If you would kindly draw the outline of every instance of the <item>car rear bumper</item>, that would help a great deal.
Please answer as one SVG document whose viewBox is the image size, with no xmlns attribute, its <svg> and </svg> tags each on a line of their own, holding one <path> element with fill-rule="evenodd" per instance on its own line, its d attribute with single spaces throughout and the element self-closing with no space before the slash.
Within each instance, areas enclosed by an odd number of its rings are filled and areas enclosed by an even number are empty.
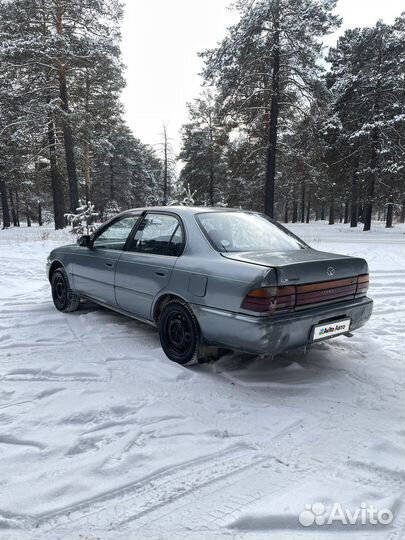
<svg viewBox="0 0 405 540">
<path fill-rule="evenodd" d="M 322 324 L 330 321 L 350 318 L 352 322 L 350 331 L 355 330 L 365 324 L 371 316 L 373 307 L 372 299 L 365 297 L 359 299 L 321 307 L 317 307 L 303 311 L 285 314 L 274 317 L 252 316 L 225 311 L 198 305 L 192 305 L 205 341 L 210 345 L 218 346 L 258 354 L 276 354 L 312 343 L 312 330 L 315 325 Z"/>
</svg>

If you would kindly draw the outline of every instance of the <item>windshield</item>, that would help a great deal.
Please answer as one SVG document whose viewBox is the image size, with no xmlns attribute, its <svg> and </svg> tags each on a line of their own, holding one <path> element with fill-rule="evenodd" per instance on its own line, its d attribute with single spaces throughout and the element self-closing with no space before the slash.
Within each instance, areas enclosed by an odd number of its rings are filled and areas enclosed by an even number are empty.
<svg viewBox="0 0 405 540">
<path fill-rule="evenodd" d="M 196 214 L 196 218 L 205 235 L 211 243 L 219 252 L 260 251 L 285 251 L 302 249 L 307 247 L 304 243 L 288 231 L 276 223 L 271 221 L 263 215 L 244 212 L 212 212 Z"/>
</svg>

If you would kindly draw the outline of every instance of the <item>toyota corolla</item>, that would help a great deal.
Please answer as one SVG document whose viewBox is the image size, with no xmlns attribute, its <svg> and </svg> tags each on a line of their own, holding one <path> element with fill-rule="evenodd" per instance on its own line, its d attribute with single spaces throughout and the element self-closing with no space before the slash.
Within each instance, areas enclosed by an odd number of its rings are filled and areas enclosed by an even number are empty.
<svg viewBox="0 0 405 540">
<path fill-rule="evenodd" d="M 262 214 L 234 209 L 195 207 L 155 207 L 125 211 L 105 223 L 93 234 L 80 237 L 76 244 L 60 247 L 52 251 L 48 259 L 47 269 L 55 307 L 62 312 L 71 312 L 79 308 L 81 300 L 89 300 L 126 315 L 157 326 L 162 347 L 169 359 L 184 365 L 204 357 L 210 347 L 237 350 L 255 354 L 275 354 L 337 336 L 347 335 L 364 325 L 371 315 L 373 302 L 367 295 L 369 279 L 367 262 L 361 258 L 323 252 L 313 249 L 286 228 Z"/>
</svg>

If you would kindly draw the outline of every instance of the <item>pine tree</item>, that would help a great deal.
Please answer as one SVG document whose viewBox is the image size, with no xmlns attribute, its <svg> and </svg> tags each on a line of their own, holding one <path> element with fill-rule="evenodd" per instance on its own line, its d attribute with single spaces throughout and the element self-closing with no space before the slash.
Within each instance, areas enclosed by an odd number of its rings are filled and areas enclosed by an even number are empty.
<svg viewBox="0 0 405 540">
<path fill-rule="evenodd" d="M 160 151 L 161 157 L 161 190 L 162 194 L 161 199 L 163 205 L 167 205 L 171 195 L 172 188 L 176 180 L 176 162 L 171 139 L 169 135 L 167 125 L 163 123 L 163 127 L 161 135 Z"/>
<path fill-rule="evenodd" d="M 115 201 L 120 208 L 124 209 L 151 204 L 159 204 L 161 200 L 161 173 L 162 165 L 152 149 L 135 138 L 127 126 L 121 121 L 105 132 L 104 136 L 99 138 L 93 148 L 93 175 L 97 182 L 93 182 L 90 191 L 91 198 L 104 215 L 105 209 L 111 201 Z"/>
<path fill-rule="evenodd" d="M 180 180 L 184 187 L 190 186 L 195 191 L 200 203 L 212 206 L 223 197 L 224 193 L 226 178 L 225 145 L 228 140 L 218 113 L 218 105 L 212 93 L 205 90 L 201 97 L 188 105 L 190 121 L 183 127 L 182 136 L 182 149 L 179 157 L 184 163 L 180 176 Z"/>
<path fill-rule="evenodd" d="M 120 206 L 127 207 L 130 200 L 143 199 L 142 189 L 149 200 L 156 188 L 155 177 L 160 165 L 153 151 L 135 139 L 123 120 L 123 110 L 120 100 L 120 93 L 124 85 L 123 66 L 120 57 L 120 27 L 122 8 L 119 0 L 88 0 L 84 4 L 73 0 L 0 0 L 0 111 L 8 111 L 0 117 L 0 169 L 3 206 L 7 222 L 7 211 L 18 223 L 18 209 L 22 207 L 30 220 L 33 215 L 33 203 L 28 199 L 35 198 L 35 208 L 40 200 L 46 209 L 52 196 L 55 228 L 65 227 L 65 206 L 74 211 L 78 206 L 79 197 L 86 201 L 97 199 L 97 207 L 102 209 L 109 199 L 117 199 Z M 13 154 L 13 171 L 8 171 L 9 158 Z M 130 190 L 136 183 L 136 197 Z M 141 167 L 135 171 L 135 162 Z M 4 177 L 1 171 L 5 167 Z"/>
<path fill-rule="evenodd" d="M 264 175 L 264 210 L 271 218 L 274 213 L 274 187 L 276 175 L 276 159 L 279 148 L 279 132 L 288 129 L 289 120 L 295 113 L 302 114 L 312 101 L 313 93 L 322 70 L 319 62 L 322 50 L 321 38 L 337 26 L 340 19 L 331 13 L 336 4 L 335 0 L 239 0 L 234 4 L 240 13 L 240 21 L 230 29 L 229 34 L 216 49 L 203 53 L 205 64 L 204 75 L 206 80 L 217 87 L 220 101 L 223 105 L 223 113 L 235 127 L 246 132 L 246 140 L 252 141 L 256 148 L 262 148 Z"/>
<path fill-rule="evenodd" d="M 370 230 L 374 204 L 384 205 L 389 203 L 395 181 L 403 167 L 397 168 L 400 161 L 398 149 L 403 144 L 403 129 L 405 116 L 404 97 L 404 88 L 400 81 L 403 76 L 403 64 L 398 63 L 398 56 L 404 48 L 404 33 L 394 31 L 394 27 L 378 22 L 375 27 L 347 31 L 329 55 L 331 69 L 328 78 L 329 85 L 333 98 L 332 114 L 336 115 L 341 127 L 339 151 L 335 158 L 340 157 L 340 165 L 344 164 L 346 170 L 351 172 L 352 226 L 356 221 L 356 210 L 353 206 L 361 197 L 364 208 L 362 219 L 365 231 Z M 400 27 L 401 23 L 399 18 L 396 24 Z"/>
</svg>

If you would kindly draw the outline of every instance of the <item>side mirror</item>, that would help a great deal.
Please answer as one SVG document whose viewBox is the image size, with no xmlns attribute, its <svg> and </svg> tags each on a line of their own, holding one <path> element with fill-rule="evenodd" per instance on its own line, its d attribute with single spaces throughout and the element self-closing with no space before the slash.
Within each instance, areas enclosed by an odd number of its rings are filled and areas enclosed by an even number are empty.
<svg viewBox="0 0 405 540">
<path fill-rule="evenodd" d="M 78 238 L 77 243 L 79 246 L 84 247 L 91 247 L 92 244 L 91 237 L 90 235 L 82 235 L 82 236 Z"/>
</svg>

